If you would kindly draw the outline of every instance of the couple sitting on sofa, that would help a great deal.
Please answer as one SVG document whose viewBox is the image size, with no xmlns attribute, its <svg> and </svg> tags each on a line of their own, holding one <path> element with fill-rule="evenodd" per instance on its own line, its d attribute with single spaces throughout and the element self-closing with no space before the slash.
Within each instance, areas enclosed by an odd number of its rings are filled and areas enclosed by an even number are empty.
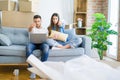
<svg viewBox="0 0 120 80">
<path fill-rule="evenodd" d="M 29 30 L 29 32 L 35 33 L 38 32 L 36 33 L 41 33 L 46 32 L 50 38 L 49 38 L 44 42 L 39 44 L 31 43 L 31 42 L 27 45 L 26 52 L 26 57 L 28 57 L 32 54 L 35 49 L 40 49 L 42 53 L 41 56 L 41 61 L 46 61 L 49 55 L 49 51 L 50 47 L 56 47 L 65 49 L 70 48 L 74 48 L 78 46 L 81 42 L 82 40 L 81 41 L 78 37 L 77 39 L 75 38 L 74 40 L 74 37 L 71 41 L 67 36 L 69 35 L 65 34 L 64 33 L 64 26 L 60 21 L 59 15 L 56 13 L 54 13 L 51 18 L 51 22 L 49 28 L 48 26 L 48 30 L 47 30 L 42 27 L 41 26 L 41 16 L 37 15 L 35 15 L 33 19 L 34 23 L 30 25 Z M 58 37 L 61 33 L 63 37 L 61 37 L 66 39 L 59 39 Z M 32 73 L 31 77 L 31 78 L 35 78 L 32 76 L 33 75 Z"/>
<path fill-rule="evenodd" d="M 64 33 L 64 26 L 60 21 L 59 15 L 56 13 L 54 13 L 51 18 L 51 22 L 49 28 L 48 26 L 48 30 L 45 30 L 45 29 L 41 27 L 41 16 L 37 15 L 35 15 L 33 19 L 34 21 L 34 22 L 31 26 L 30 24 L 29 31 L 30 32 L 34 32 L 32 33 L 37 32 L 41 32 L 39 33 L 45 32 L 47 33 L 48 32 L 50 38 L 48 39 L 43 43 L 39 44 L 29 43 L 27 46 L 27 54 L 26 52 L 27 58 L 31 53 L 32 55 L 33 50 L 37 49 L 38 48 L 42 51 L 41 60 L 42 61 L 46 61 L 49 54 L 49 46 L 52 46 L 60 48 L 64 48 L 64 49 L 77 47 L 81 42 L 82 41 L 78 41 L 79 39 L 80 38 L 76 39 L 70 40 L 65 36 L 62 37 L 67 39 L 64 39 L 64 41 L 62 41 L 58 39 L 58 34 L 59 36 L 58 32 Z"/>
</svg>

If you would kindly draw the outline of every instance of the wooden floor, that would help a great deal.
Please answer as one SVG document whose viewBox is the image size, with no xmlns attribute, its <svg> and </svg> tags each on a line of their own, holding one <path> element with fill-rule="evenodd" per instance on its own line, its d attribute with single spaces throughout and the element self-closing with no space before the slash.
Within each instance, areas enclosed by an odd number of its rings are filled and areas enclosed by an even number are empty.
<svg viewBox="0 0 120 80">
<path fill-rule="evenodd" d="M 12 66 L 14 65 L 9 66 L 11 65 L 8 66 L 6 65 L 0 65 L 0 80 L 32 80 L 30 79 L 29 79 L 30 73 L 27 69 L 27 66 L 25 65 L 20 66 L 22 65 L 19 66 L 17 65 Z M 13 73 L 14 69 L 19 69 L 19 76 L 14 76 Z M 33 80 L 42 80 L 40 79 L 39 79 L 38 75 L 36 79 Z"/>
</svg>

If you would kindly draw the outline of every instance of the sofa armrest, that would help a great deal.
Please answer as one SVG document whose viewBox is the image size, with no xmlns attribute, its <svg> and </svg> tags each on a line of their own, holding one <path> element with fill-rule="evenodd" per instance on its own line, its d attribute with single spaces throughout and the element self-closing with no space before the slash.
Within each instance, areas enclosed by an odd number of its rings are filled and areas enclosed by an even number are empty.
<svg viewBox="0 0 120 80">
<path fill-rule="evenodd" d="M 91 48 L 91 38 L 85 35 L 77 35 L 77 36 L 82 38 L 82 42 L 81 47 L 85 48 L 85 54 L 89 56 L 91 56 L 92 49 Z"/>
</svg>

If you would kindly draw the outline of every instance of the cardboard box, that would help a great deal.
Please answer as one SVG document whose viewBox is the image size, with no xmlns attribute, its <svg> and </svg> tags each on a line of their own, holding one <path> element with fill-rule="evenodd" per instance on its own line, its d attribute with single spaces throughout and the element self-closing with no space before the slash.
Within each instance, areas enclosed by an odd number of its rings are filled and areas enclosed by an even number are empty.
<svg viewBox="0 0 120 80">
<path fill-rule="evenodd" d="M 0 1 L 0 10 L 7 11 L 14 11 L 15 9 L 16 3 L 13 1 L 6 0 L 4 1 Z"/>
<path fill-rule="evenodd" d="M 18 0 L 21 1 L 41 1 L 39 0 Z"/>
<path fill-rule="evenodd" d="M 28 13 L 13 11 L 2 11 L 2 26 L 11 27 L 22 27 L 20 28 L 24 27 L 28 27 L 32 22 L 33 24 L 33 15 L 34 17 L 35 13 Z"/>
<path fill-rule="evenodd" d="M 19 1 L 19 11 L 24 12 L 37 12 L 39 7 L 39 2 L 33 1 Z"/>
</svg>

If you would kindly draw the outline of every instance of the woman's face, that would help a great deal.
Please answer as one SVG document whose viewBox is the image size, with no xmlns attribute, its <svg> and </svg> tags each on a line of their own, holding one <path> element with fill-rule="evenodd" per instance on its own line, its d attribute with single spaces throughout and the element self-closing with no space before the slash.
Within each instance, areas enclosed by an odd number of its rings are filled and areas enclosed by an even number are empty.
<svg viewBox="0 0 120 80">
<path fill-rule="evenodd" d="M 58 17 L 57 16 L 53 16 L 52 20 L 55 25 L 58 23 Z"/>
</svg>

